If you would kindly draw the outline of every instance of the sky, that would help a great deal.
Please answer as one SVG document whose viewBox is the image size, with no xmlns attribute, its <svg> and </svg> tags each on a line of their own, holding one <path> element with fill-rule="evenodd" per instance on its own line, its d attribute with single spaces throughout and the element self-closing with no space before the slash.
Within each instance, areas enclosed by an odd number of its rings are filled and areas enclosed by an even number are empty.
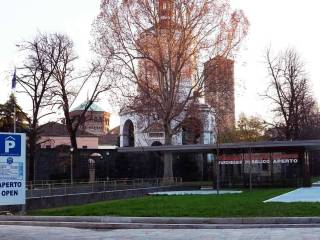
<svg viewBox="0 0 320 240">
<path fill-rule="evenodd" d="M 230 0 L 232 8 L 242 9 L 250 21 L 250 28 L 249 33 L 236 59 L 235 72 L 236 100 L 236 115 L 242 112 L 248 115 L 253 115 L 268 119 L 272 118 L 270 103 L 261 97 L 268 82 L 267 70 L 264 63 L 264 54 L 267 47 L 271 46 L 275 53 L 288 47 L 294 47 L 303 59 L 316 98 L 320 101 L 320 73 L 319 69 L 320 65 L 319 57 L 320 49 L 320 30 L 319 26 L 320 20 L 320 1 L 316 0 Z M 39 32 L 59 32 L 68 34 L 74 42 L 76 51 L 82 64 L 90 60 L 91 25 L 99 10 L 100 0 L 0 0 L 0 103 L 6 102 L 10 93 L 11 81 L 14 68 L 21 58 L 16 45 L 25 40 L 30 40 Z M 110 124 L 112 128 L 120 123 L 113 103 L 103 98 L 98 104 L 107 111 L 112 112 Z M 31 106 L 28 98 L 18 94 L 17 96 L 19 104 L 28 112 Z M 85 100 L 86 94 L 84 94 L 83 99 L 79 99 L 75 104 L 79 104 Z"/>
</svg>

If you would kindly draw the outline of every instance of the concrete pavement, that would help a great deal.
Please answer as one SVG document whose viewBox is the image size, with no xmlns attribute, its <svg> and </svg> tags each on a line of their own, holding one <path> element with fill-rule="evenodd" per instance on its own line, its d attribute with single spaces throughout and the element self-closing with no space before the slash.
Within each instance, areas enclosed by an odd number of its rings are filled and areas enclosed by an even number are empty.
<svg viewBox="0 0 320 240">
<path fill-rule="evenodd" d="M 111 230 L 95 230 L 79 229 L 60 227 L 48 227 L 26 226 L 6 226 L 0 225 L 0 239 L 21 240 L 44 240 L 57 240 L 66 239 L 70 240 L 75 239 L 95 239 L 100 240 L 104 239 L 113 240 L 129 240 L 181 240 L 199 240 L 214 239 L 225 240 L 229 239 L 236 240 L 246 240 L 250 239 L 261 240 L 276 240 L 285 239 L 296 240 L 300 239 L 309 240 L 320 240 L 320 228 L 300 228 L 296 229 L 292 228 L 289 229 L 285 228 L 269 229 L 271 228 L 251 229 L 168 229 L 163 230 L 155 229 L 143 229 Z"/>
<path fill-rule="evenodd" d="M 303 188 L 299 188 L 289 192 L 272 198 L 264 201 L 265 202 L 284 202 L 288 203 L 295 202 L 320 202 L 320 187 L 318 186 L 312 186 L 314 187 Z"/>
</svg>

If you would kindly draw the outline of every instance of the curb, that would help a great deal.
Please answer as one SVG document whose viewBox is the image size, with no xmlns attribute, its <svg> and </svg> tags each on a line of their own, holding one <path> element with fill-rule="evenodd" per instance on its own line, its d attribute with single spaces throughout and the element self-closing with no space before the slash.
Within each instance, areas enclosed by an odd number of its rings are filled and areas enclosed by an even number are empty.
<svg viewBox="0 0 320 240">
<path fill-rule="evenodd" d="M 119 229 L 243 229 L 266 228 L 320 228 L 320 224 L 164 224 L 130 223 L 107 223 L 85 222 L 50 222 L 28 221 L 0 221 L 0 225 L 30 226 L 53 227 L 62 227 L 84 229 L 108 229 L 112 230 Z"/>
<path fill-rule="evenodd" d="M 16 225 L 39 226 L 73 227 L 76 228 L 101 229 L 135 229 L 139 228 L 152 229 L 226 229 L 249 228 L 296 228 L 313 227 L 320 228 L 320 217 L 262 217 L 240 218 L 208 218 L 170 217 L 124 217 L 102 216 L 22 216 L 0 216 L 0 225 Z"/>
</svg>

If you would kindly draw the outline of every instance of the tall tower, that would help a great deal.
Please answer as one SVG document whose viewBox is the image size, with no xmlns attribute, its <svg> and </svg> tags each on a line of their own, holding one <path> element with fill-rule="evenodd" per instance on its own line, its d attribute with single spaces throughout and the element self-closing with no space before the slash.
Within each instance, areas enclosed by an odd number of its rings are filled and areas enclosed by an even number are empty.
<svg viewBox="0 0 320 240">
<path fill-rule="evenodd" d="M 172 20 L 173 8 L 173 0 L 159 0 L 159 8 L 158 12 L 159 14 L 159 18 L 160 28 L 167 28 L 169 25 L 171 21 L 172 24 Z"/>
<path fill-rule="evenodd" d="M 212 59 L 208 61 L 204 64 L 204 73 L 205 101 L 208 105 L 212 106 L 218 113 L 216 118 L 218 126 L 222 131 L 229 129 L 232 129 L 235 125 L 235 108 L 234 85 L 234 61 L 220 56 L 217 56 Z"/>
<path fill-rule="evenodd" d="M 168 60 L 168 68 L 175 69 L 175 65 L 180 63 L 177 59 L 182 53 L 177 51 L 182 51 L 174 47 L 178 45 L 181 40 L 183 34 L 181 34 L 173 15 L 175 11 L 174 0 L 158 0 L 157 2 L 158 20 L 154 25 L 140 35 L 138 41 L 142 52 L 146 52 L 153 59 L 163 65 L 166 60 Z M 152 84 L 158 84 L 155 79 L 159 76 L 155 64 L 147 58 L 143 58 L 139 60 L 138 66 L 139 68 L 140 87 L 147 86 L 152 88 Z M 181 70 L 182 81 L 179 85 L 187 89 L 186 92 L 191 88 L 192 80 L 192 75 L 195 69 L 195 57 L 190 57 L 190 59 Z M 169 62 L 169 54 L 172 59 Z M 185 53 L 190 50 L 185 49 Z"/>
<path fill-rule="evenodd" d="M 159 0 L 159 13 L 160 19 L 167 19 L 172 15 L 173 9 L 173 0 Z"/>
</svg>

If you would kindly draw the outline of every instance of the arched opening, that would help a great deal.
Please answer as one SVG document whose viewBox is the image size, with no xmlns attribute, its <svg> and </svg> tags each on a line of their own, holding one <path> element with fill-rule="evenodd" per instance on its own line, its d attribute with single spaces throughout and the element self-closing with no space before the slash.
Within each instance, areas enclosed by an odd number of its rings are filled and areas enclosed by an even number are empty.
<svg viewBox="0 0 320 240">
<path fill-rule="evenodd" d="M 123 128 L 123 146 L 126 147 L 133 147 L 134 145 L 135 140 L 134 137 L 134 126 L 131 120 L 127 120 L 124 125 Z"/>
<path fill-rule="evenodd" d="M 154 141 L 151 145 L 152 146 L 162 146 L 162 143 L 158 141 Z"/>
<path fill-rule="evenodd" d="M 203 125 L 201 121 L 199 119 L 195 118 L 189 118 L 185 120 L 182 127 L 182 144 L 184 145 L 193 144 L 197 144 L 201 143 L 201 134 L 203 130 Z"/>
</svg>

